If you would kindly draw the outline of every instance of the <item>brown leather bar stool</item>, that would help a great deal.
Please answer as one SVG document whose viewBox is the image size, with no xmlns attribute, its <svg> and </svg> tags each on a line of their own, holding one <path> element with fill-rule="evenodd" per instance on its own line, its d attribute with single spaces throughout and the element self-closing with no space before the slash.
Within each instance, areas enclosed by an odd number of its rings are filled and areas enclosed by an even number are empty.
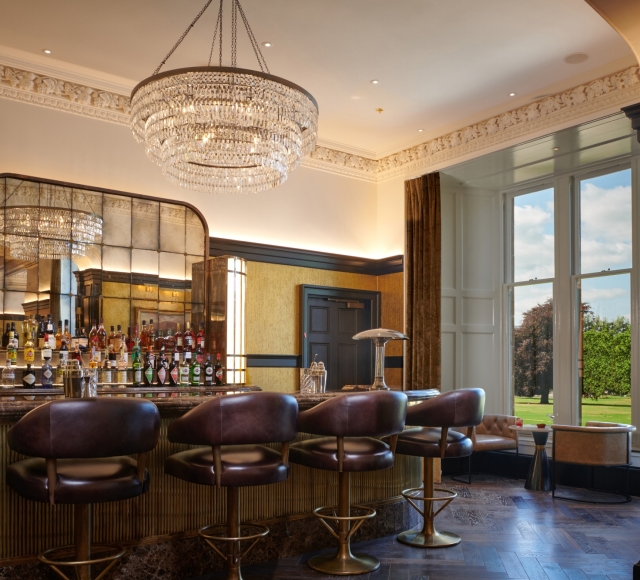
<svg viewBox="0 0 640 580">
<path fill-rule="evenodd" d="M 305 433 L 325 436 L 294 443 L 291 447 L 291 461 L 308 467 L 338 472 L 338 506 L 316 508 L 313 512 L 338 541 L 338 548 L 335 555 L 318 555 L 308 561 L 309 567 L 316 571 L 334 575 L 353 575 L 371 572 L 379 568 L 380 562 L 373 556 L 351 553 L 350 542 L 351 538 L 365 520 L 376 516 L 376 509 L 350 504 L 350 472 L 371 471 L 390 468 L 394 463 L 394 451 L 397 435 L 404 427 L 408 399 L 403 393 L 386 391 L 338 396 L 299 414 L 298 430 Z M 351 516 L 351 507 L 364 512 L 364 515 Z M 389 444 L 373 438 L 391 436 Z M 337 529 L 328 524 L 326 520 L 333 522 Z"/>
<path fill-rule="evenodd" d="M 36 408 L 20 419 L 8 432 L 8 443 L 11 449 L 32 458 L 11 464 L 6 471 L 6 483 L 20 495 L 30 500 L 55 504 L 74 504 L 74 525 L 75 545 L 47 550 L 38 555 L 39 560 L 48 565 L 64 579 L 69 580 L 59 567 L 74 567 L 79 580 L 90 580 L 92 564 L 110 562 L 95 580 L 105 577 L 108 571 L 126 552 L 121 546 L 91 545 L 91 504 L 132 499 L 146 492 L 149 485 L 149 474 L 145 466 L 147 452 L 155 448 L 159 437 L 160 418 L 157 406 L 145 400 L 105 398 L 101 399 L 81 399 L 53 401 Z M 75 561 L 64 561 L 55 556 L 75 547 Z M 116 552 L 107 556 L 92 558 L 91 553 L 97 548 Z M 137 461 L 127 455 L 138 454 Z"/>
<path fill-rule="evenodd" d="M 227 523 L 203 527 L 198 533 L 219 555 L 227 560 L 227 579 L 241 580 L 241 561 L 259 540 L 270 532 L 268 527 L 256 524 L 243 524 L 243 527 L 256 529 L 257 533 L 242 536 L 240 519 L 239 487 L 271 484 L 284 481 L 289 475 L 288 457 L 290 441 L 295 438 L 298 407 L 296 399 L 291 395 L 263 392 L 222 396 L 200 405 L 169 424 L 168 437 L 171 442 L 207 446 L 176 453 L 165 460 L 165 473 L 193 483 L 227 488 Z M 280 452 L 262 445 L 269 443 L 282 443 Z M 223 553 L 213 542 L 227 542 L 227 554 Z M 249 547 L 242 553 L 241 541 L 251 541 Z"/>
<path fill-rule="evenodd" d="M 473 447 L 471 436 L 473 427 L 481 423 L 484 411 L 485 393 L 482 389 L 465 389 L 446 393 L 408 408 L 406 421 L 408 425 L 418 427 L 405 430 L 399 437 L 396 452 L 400 454 L 423 457 L 423 488 L 409 489 L 402 492 L 403 497 L 424 517 L 423 529 L 419 531 L 405 531 L 397 537 L 398 541 L 412 546 L 424 548 L 437 548 L 457 545 L 462 540 L 458 535 L 448 532 L 440 532 L 435 529 L 434 519 L 458 494 L 448 489 L 434 489 L 434 458 L 465 457 L 472 453 Z M 455 427 L 467 427 L 467 434 L 449 429 Z M 442 501 L 446 502 L 434 513 L 434 503 Z M 424 501 L 424 509 L 420 511 L 415 501 Z M 447 497 L 434 497 L 434 491 L 445 493 Z"/>
</svg>

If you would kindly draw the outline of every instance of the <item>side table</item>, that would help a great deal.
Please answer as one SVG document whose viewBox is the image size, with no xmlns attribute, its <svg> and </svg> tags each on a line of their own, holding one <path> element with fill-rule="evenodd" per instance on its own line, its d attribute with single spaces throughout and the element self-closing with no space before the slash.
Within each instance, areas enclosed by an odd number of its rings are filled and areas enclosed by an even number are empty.
<svg viewBox="0 0 640 580">
<path fill-rule="evenodd" d="M 547 455 L 545 447 L 551 430 L 549 427 L 539 428 L 534 425 L 525 425 L 521 427 L 513 425 L 508 428 L 517 432 L 522 431 L 527 431 L 532 433 L 535 444 L 535 451 L 525 483 L 524 487 L 529 490 L 536 491 L 552 491 L 552 486 L 549 461 Z"/>
</svg>

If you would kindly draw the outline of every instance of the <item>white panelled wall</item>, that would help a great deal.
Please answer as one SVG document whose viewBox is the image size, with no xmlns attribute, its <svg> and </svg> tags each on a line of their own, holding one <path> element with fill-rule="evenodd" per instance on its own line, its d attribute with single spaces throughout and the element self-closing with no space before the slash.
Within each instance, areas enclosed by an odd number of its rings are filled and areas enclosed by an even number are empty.
<svg viewBox="0 0 640 580">
<path fill-rule="evenodd" d="M 509 410 L 502 381 L 501 365 L 502 355 L 500 322 L 501 302 L 501 226 L 499 193 L 462 187 L 446 175 L 441 173 L 442 235 L 442 391 L 478 387 L 484 389 L 487 395 L 485 411 L 489 413 L 503 413 Z"/>
</svg>

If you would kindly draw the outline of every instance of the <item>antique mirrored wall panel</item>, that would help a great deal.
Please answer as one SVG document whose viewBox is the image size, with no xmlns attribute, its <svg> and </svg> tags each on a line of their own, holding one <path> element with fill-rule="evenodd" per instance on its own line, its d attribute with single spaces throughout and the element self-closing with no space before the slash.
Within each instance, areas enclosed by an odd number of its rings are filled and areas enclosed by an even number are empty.
<svg viewBox="0 0 640 580">
<path fill-rule="evenodd" d="M 193 264 L 204 261 L 207 256 L 208 228 L 200 214 L 189 206 L 132 195 L 104 191 L 10 175 L 0 176 L 0 316 L 3 336 L 13 323 L 19 335 L 21 348 L 26 340 L 28 325 L 24 322 L 46 320 L 50 316 L 56 329 L 60 321 L 63 331 L 66 324 L 72 337 L 87 335 L 102 319 L 108 335 L 119 328 L 129 336 L 153 324 L 157 334 L 173 335 L 191 325 L 195 334 L 204 318 L 204 298 L 197 305 L 192 302 L 191 282 Z"/>
</svg>

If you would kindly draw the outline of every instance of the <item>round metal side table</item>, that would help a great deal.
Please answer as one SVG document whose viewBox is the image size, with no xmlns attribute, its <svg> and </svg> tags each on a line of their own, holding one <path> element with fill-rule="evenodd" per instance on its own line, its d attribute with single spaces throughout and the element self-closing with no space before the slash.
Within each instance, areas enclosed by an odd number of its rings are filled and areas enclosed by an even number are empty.
<svg viewBox="0 0 640 580">
<path fill-rule="evenodd" d="M 532 433 L 535 444 L 535 452 L 533 456 L 530 468 L 524 485 L 525 489 L 533 491 L 551 491 L 552 489 L 550 466 L 545 447 L 551 430 L 549 427 L 539 428 L 534 425 L 525 425 L 521 427 L 513 425 L 508 428 L 517 432 L 522 431 L 527 431 Z"/>
</svg>

